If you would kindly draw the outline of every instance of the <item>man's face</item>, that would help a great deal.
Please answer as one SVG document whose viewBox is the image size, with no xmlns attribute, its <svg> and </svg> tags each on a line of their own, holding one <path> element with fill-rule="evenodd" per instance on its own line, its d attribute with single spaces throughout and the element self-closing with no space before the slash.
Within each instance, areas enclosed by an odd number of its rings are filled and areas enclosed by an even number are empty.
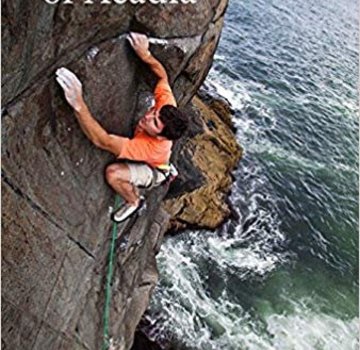
<svg viewBox="0 0 360 350">
<path fill-rule="evenodd" d="M 159 117 L 160 114 L 158 110 L 156 110 L 154 106 L 149 110 L 148 110 L 143 118 L 141 118 L 138 125 L 146 132 L 151 136 L 158 136 L 164 128 L 164 124 L 162 122 Z"/>
</svg>

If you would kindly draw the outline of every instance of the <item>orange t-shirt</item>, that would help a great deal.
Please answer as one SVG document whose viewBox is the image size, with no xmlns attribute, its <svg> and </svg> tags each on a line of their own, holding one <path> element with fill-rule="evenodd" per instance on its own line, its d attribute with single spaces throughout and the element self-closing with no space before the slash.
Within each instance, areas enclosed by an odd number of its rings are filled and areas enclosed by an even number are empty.
<svg viewBox="0 0 360 350">
<path fill-rule="evenodd" d="M 153 167 L 157 167 L 168 163 L 171 155 L 172 141 L 168 140 L 160 140 L 155 137 L 148 135 L 146 132 L 136 129 L 134 139 L 127 139 L 124 143 L 118 158 L 123 158 L 131 160 L 146 162 L 148 164 Z M 170 87 L 168 83 L 160 80 L 157 84 L 154 91 L 155 103 L 155 107 L 158 111 L 165 105 L 177 106 L 176 101 L 173 95 Z"/>
</svg>

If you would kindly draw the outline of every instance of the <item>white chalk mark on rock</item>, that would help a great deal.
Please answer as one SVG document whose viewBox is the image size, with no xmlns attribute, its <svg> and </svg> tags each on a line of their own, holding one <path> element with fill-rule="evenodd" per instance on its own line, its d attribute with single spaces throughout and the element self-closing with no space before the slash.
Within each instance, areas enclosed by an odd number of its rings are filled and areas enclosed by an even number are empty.
<svg viewBox="0 0 360 350">
<path fill-rule="evenodd" d="M 95 46 L 95 47 L 90 48 L 89 51 L 88 51 L 86 56 L 89 61 L 93 60 L 98 53 L 99 52 L 99 48 Z"/>
<path fill-rule="evenodd" d="M 156 45 L 167 45 L 168 43 L 169 42 L 165 39 L 161 39 L 150 37 L 149 39 L 149 43 Z"/>
</svg>

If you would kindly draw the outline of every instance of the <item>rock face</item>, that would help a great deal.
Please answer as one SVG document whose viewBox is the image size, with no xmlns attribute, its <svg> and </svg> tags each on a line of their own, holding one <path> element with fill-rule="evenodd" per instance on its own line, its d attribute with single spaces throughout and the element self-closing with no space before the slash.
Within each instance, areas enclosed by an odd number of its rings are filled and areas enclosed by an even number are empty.
<svg viewBox="0 0 360 350">
<path fill-rule="evenodd" d="M 194 5 L 102 5 L 98 2 L 88 6 L 81 1 L 74 1 L 74 5 L 50 5 L 43 1 L 30 2 L 5 0 L 2 4 L 2 106 L 2 211 L 2 349 L 99 349 L 102 343 L 104 288 L 111 228 L 108 212 L 114 201 L 114 195 L 104 182 L 103 169 L 112 159 L 110 155 L 94 147 L 84 136 L 54 79 L 54 71 L 62 65 L 76 72 L 84 84 L 85 97 L 93 114 L 109 132 L 129 135 L 143 103 L 142 92 L 153 91 L 154 77 L 135 56 L 124 37 L 128 30 L 142 30 L 155 37 L 168 38 L 168 45 L 151 46 L 154 55 L 165 65 L 180 106 L 184 106 L 192 97 L 208 72 L 219 37 L 227 0 L 200 0 Z M 167 188 L 159 188 L 149 194 L 146 213 L 125 229 L 131 240 L 125 252 L 117 250 L 112 291 L 110 330 L 116 349 L 130 349 L 136 325 L 147 306 L 150 294 L 157 280 L 155 258 L 168 217 L 159 207 Z"/>
</svg>

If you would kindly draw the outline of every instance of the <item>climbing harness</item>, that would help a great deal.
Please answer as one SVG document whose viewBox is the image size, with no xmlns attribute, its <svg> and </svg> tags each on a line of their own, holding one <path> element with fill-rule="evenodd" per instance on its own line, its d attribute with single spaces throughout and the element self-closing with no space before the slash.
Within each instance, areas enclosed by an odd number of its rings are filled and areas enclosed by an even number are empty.
<svg viewBox="0 0 360 350">
<path fill-rule="evenodd" d="M 151 168 L 153 173 L 153 177 L 152 181 L 148 187 L 145 189 L 150 190 L 161 185 L 162 185 L 167 182 L 171 182 L 178 176 L 178 172 L 174 165 L 172 163 L 168 164 L 165 164 L 161 166 L 155 167 L 157 168 Z M 159 176 L 163 176 L 164 178 L 162 181 L 158 182 Z"/>
</svg>

